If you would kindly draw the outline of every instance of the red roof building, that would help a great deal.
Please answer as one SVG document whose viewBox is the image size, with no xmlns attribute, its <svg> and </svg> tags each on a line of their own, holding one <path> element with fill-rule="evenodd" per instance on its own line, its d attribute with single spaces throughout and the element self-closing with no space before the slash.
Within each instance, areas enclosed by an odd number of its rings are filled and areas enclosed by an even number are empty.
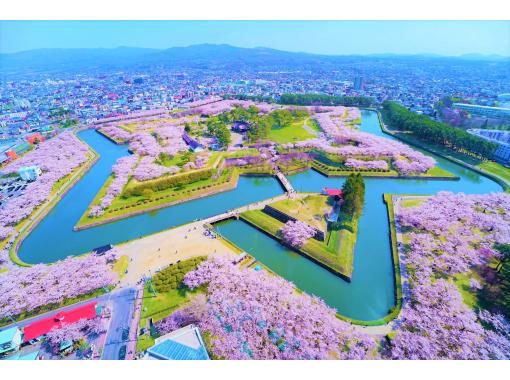
<svg viewBox="0 0 510 380">
<path fill-rule="evenodd" d="M 28 325 L 24 329 L 24 343 L 44 335 L 51 331 L 54 328 L 61 328 L 66 325 L 75 323 L 82 319 L 91 319 L 97 316 L 96 309 L 97 303 L 93 302 L 71 310 L 59 312 L 51 316 Z"/>
<path fill-rule="evenodd" d="M 27 141 L 31 144 L 33 144 L 36 142 L 40 142 L 44 141 L 44 140 L 43 136 L 39 133 L 36 133 L 29 135 L 26 137 Z"/>
<path fill-rule="evenodd" d="M 15 151 L 11 149 L 12 150 L 9 150 L 5 152 L 6 156 L 12 160 L 17 158 L 18 156 Z"/>
<path fill-rule="evenodd" d="M 341 197 L 343 196 L 343 192 L 341 189 L 337 189 L 329 188 L 325 187 L 323 190 L 323 194 L 334 197 Z"/>
</svg>

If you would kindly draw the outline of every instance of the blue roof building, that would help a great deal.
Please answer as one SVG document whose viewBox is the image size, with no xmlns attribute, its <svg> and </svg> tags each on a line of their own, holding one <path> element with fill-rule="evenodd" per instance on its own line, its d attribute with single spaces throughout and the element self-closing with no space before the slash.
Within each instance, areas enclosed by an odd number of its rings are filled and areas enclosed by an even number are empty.
<svg viewBox="0 0 510 380">
<path fill-rule="evenodd" d="M 5 360 L 37 360 L 39 357 L 39 351 L 32 351 L 34 352 L 25 353 L 21 353 L 19 352 L 6 358 Z"/>
<path fill-rule="evenodd" d="M 13 352 L 18 350 L 22 342 L 22 333 L 18 327 L 13 327 L 0 331 L 0 356 L 8 353 Z"/>
<path fill-rule="evenodd" d="M 185 327 L 174 331 L 161 337 L 156 339 L 156 344 L 152 347 L 148 349 L 144 358 L 147 360 L 208 360 L 210 359 L 201 336 L 199 329 L 193 325 L 189 325 Z"/>
<path fill-rule="evenodd" d="M 182 136 L 183 139 L 190 149 L 195 152 L 199 152 L 204 150 L 204 146 L 200 144 L 197 140 L 194 139 L 185 132 L 184 132 Z"/>
</svg>

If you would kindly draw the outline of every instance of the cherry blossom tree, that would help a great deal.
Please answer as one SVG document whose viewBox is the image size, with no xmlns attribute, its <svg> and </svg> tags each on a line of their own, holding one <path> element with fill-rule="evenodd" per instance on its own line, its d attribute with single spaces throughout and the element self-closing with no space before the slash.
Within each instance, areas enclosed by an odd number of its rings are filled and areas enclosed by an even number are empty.
<svg viewBox="0 0 510 380">
<path fill-rule="evenodd" d="M 234 360 L 241 359 L 361 359 L 375 357 L 377 345 L 372 337 L 363 333 L 337 318 L 335 310 L 330 308 L 320 299 L 304 294 L 298 294 L 292 284 L 277 276 L 271 275 L 264 271 L 257 272 L 252 269 L 241 269 L 232 263 L 232 257 L 213 257 L 203 263 L 195 270 L 187 274 L 184 281 L 186 285 L 192 288 L 207 285 L 207 300 L 204 313 L 200 318 L 199 327 L 211 337 L 211 350 L 215 357 Z"/>
<path fill-rule="evenodd" d="M 14 267 L 6 273 L 0 276 L 0 315 L 0 319 L 10 315 L 17 315 L 23 312 L 31 311 L 40 307 L 47 305 L 59 304 L 67 299 L 90 293 L 98 289 L 115 284 L 118 280 L 116 274 L 112 271 L 111 264 L 116 258 L 117 254 L 115 248 L 102 256 L 90 254 L 84 257 L 70 257 L 50 265 L 38 264 L 28 268 L 22 267 Z"/>
<path fill-rule="evenodd" d="M 316 232 L 314 228 L 305 223 L 301 221 L 296 220 L 296 221 L 289 220 L 280 230 L 281 237 L 284 242 L 294 247 L 298 248 L 302 246 L 306 241 L 314 236 Z"/>
</svg>

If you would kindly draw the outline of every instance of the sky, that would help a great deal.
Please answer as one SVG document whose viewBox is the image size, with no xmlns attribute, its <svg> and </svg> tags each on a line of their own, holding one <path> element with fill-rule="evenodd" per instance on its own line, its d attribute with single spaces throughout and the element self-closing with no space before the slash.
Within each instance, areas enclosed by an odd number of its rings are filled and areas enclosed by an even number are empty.
<svg viewBox="0 0 510 380">
<path fill-rule="evenodd" d="M 453 56 L 472 53 L 510 56 L 510 21 L 0 21 L 0 53 L 8 53 L 41 48 L 111 48 L 122 46 L 156 48 L 160 49 L 206 43 L 227 44 L 242 47 L 266 47 L 284 50 L 323 54 L 377 54 L 384 53 L 407 54 L 436 54 Z"/>
</svg>

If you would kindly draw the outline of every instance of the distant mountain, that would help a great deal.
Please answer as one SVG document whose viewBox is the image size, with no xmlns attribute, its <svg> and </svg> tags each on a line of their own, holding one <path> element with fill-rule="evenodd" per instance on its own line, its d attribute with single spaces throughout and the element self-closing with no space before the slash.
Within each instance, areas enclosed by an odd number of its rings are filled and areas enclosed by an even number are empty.
<svg viewBox="0 0 510 380">
<path fill-rule="evenodd" d="M 102 69 L 143 68 L 158 66 L 164 67 L 193 68 L 233 68 L 240 69 L 256 67 L 260 70 L 278 67 L 285 68 L 310 68 L 320 64 L 325 68 L 331 65 L 350 62 L 361 59 L 369 60 L 390 59 L 398 60 L 429 59 L 463 59 L 470 60 L 505 59 L 505 57 L 494 56 L 468 55 L 456 58 L 431 55 L 408 55 L 382 54 L 359 56 L 322 55 L 298 52 L 290 52 L 261 47 L 253 48 L 243 48 L 226 45 L 201 44 L 184 47 L 175 47 L 163 50 L 142 48 L 124 47 L 109 49 L 98 48 L 94 49 L 87 48 L 79 49 L 41 49 L 9 54 L 0 54 L 0 72 L 4 74 L 15 73 L 29 74 L 43 72 L 76 71 Z"/>
</svg>

